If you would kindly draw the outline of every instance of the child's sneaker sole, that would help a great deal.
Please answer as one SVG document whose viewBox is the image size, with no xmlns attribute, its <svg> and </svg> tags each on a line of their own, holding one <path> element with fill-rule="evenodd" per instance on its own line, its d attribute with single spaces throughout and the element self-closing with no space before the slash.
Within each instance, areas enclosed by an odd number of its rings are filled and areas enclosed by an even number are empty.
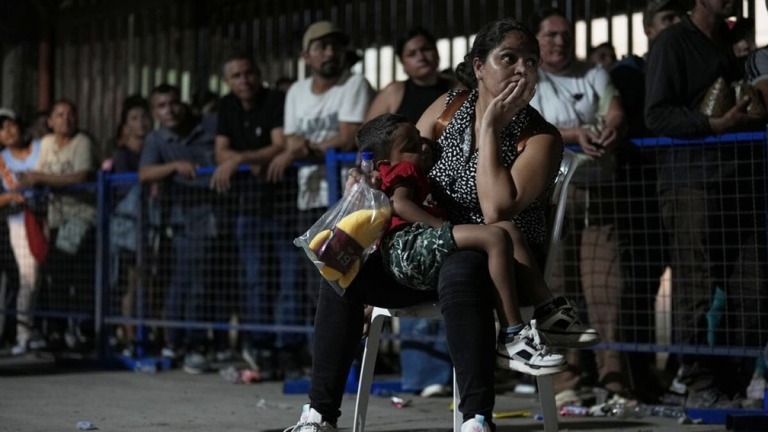
<svg viewBox="0 0 768 432">
<path fill-rule="evenodd" d="M 562 348 L 590 348 L 602 342 L 599 336 L 596 332 L 582 332 L 578 333 L 570 332 L 561 332 L 540 328 L 539 331 L 542 336 L 546 339 L 550 346 Z"/>
<path fill-rule="evenodd" d="M 601 340 L 599 335 L 595 329 L 588 326 L 583 323 L 578 316 L 575 309 L 567 299 L 563 297 L 558 297 L 554 302 L 554 309 L 545 315 L 537 318 L 539 332 L 551 347 L 570 348 L 588 348 L 597 345 Z"/>
<path fill-rule="evenodd" d="M 540 376 L 553 375 L 562 372 L 567 369 L 567 362 L 560 365 L 552 366 L 540 366 L 530 365 L 517 360 L 511 359 L 496 352 L 496 361 L 497 367 L 504 369 L 512 370 L 534 376 Z"/>
</svg>

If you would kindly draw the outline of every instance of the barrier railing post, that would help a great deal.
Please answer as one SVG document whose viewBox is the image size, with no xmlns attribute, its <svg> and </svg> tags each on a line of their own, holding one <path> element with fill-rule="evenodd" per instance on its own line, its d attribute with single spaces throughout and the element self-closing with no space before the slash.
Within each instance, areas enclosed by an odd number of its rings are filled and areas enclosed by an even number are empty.
<svg viewBox="0 0 768 432">
<path fill-rule="evenodd" d="M 109 191 L 111 190 L 109 174 L 99 170 L 97 177 L 97 209 L 96 232 L 96 268 L 95 272 L 94 329 L 98 355 L 100 360 L 106 359 L 107 353 L 107 334 L 104 320 L 108 297 L 105 292 L 109 284 L 109 236 L 108 231 L 110 210 L 110 200 Z"/>
<path fill-rule="evenodd" d="M 328 185 L 328 201 L 329 207 L 331 206 L 339 200 L 341 195 L 340 187 L 339 168 L 339 164 L 337 160 L 337 151 L 334 149 L 327 150 L 325 155 L 326 161 L 326 177 Z"/>
</svg>

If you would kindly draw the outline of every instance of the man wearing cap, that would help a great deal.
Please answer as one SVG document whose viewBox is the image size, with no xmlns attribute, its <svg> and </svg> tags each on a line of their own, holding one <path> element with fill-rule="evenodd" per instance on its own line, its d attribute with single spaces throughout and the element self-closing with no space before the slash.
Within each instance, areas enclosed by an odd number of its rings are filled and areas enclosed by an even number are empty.
<svg viewBox="0 0 768 432">
<path fill-rule="evenodd" d="M 757 253 L 764 249 L 763 211 L 754 204 L 763 200 L 752 196 L 759 183 L 746 178 L 763 168 L 752 165 L 754 159 L 761 160 L 761 156 L 753 155 L 753 146 L 740 146 L 728 143 L 713 145 L 684 145 L 667 147 L 658 152 L 659 174 L 658 189 L 662 223 L 668 235 L 673 281 L 672 301 L 674 342 L 683 345 L 706 346 L 712 343 L 740 348 L 758 346 L 760 337 L 760 317 L 767 313 L 762 309 L 765 274 Z M 645 119 L 649 130 L 659 135 L 693 138 L 747 129 L 757 119 L 746 112 L 747 100 L 740 101 L 724 114 L 710 115 L 701 111 L 699 106 L 709 89 L 721 76 L 728 82 L 740 79 L 744 73 L 734 56 L 725 19 L 733 14 L 734 0 L 698 0 L 690 14 L 658 35 L 647 59 Z M 730 396 L 736 389 L 725 388 L 739 381 L 733 363 L 724 363 L 713 355 L 685 354 L 680 357 L 681 366 L 677 378 L 688 390 L 686 407 L 732 407 L 740 404 Z M 727 329 L 727 340 L 710 341 L 706 317 L 712 303 L 712 295 L 718 287 L 725 290 L 727 304 L 721 329 Z"/>
<path fill-rule="evenodd" d="M 352 151 L 355 147 L 355 134 L 362 123 L 372 96 L 371 86 L 362 75 L 351 73 L 346 66 L 345 58 L 349 37 L 333 24 L 327 21 L 320 21 L 311 25 L 304 34 L 302 44 L 302 57 L 311 72 L 311 76 L 292 85 L 286 96 L 284 126 L 284 133 L 286 137 L 286 149 L 273 160 L 268 169 L 268 176 L 272 181 L 281 178 L 288 167 L 297 159 L 322 159 L 326 150 Z M 327 206 L 327 185 L 324 181 L 325 176 L 321 166 L 303 167 L 299 172 L 299 189 L 298 206 L 299 210 L 321 209 Z M 323 179 L 320 183 L 315 179 Z"/>
<path fill-rule="evenodd" d="M 326 150 L 333 149 L 346 152 L 355 150 L 355 135 L 364 120 L 367 109 L 372 99 L 372 88 L 362 75 L 351 73 L 345 60 L 349 37 L 331 22 L 321 21 L 310 25 L 304 34 L 302 42 L 302 56 L 312 75 L 293 84 L 286 95 L 283 129 L 286 141 L 286 149 L 274 158 L 268 169 L 267 178 L 273 182 L 282 179 L 287 169 L 295 161 L 300 159 L 322 161 Z M 324 166 L 319 163 L 298 168 L 297 225 L 296 233 L 303 232 L 322 216 L 328 205 L 328 186 Z M 316 296 L 319 289 L 320 278 L 316 268 L 309 260 L 302 259 L 303 276 L 307 282 L 306 292 L 312 297 Z M 311 310 L 307 311 L 308 317 L 314 316 L 314 301 L 310 300 Z"/>
</svg>

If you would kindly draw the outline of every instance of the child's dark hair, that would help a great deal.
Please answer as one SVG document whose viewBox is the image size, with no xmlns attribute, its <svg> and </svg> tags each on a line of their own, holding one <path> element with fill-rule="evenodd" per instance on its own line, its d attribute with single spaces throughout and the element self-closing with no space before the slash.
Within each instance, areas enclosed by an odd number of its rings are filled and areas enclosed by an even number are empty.
<svg viewBox="0 0 768 432">
<path fill-rule="evenodd" d="M 389 158 L 394 135 L 401 125 L 411 123 L 408 119 L 400 114 L 387 114 L 380 115 L 363 124 L 356 134 L 356 141 L 360 152 L 373 152 L 375 161 L 385 160 Z"/>
</svg>

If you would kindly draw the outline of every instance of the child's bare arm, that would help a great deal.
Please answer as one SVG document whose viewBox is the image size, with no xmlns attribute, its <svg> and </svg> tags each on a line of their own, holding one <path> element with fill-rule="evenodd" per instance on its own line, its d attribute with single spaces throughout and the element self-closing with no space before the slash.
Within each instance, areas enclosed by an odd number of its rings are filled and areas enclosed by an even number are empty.
<svg viewBox="0 0 768 432">
<path fill-rule="evenodd" d="M 393 212 L 403 219 L 412 223 L 421 222 L 429 225 L 435 228 L 442 226 L 443 220 L 430 214 L 413 201 L 410 188 L 404 187 L 397 187 L 390 198 L 390 202 L 392 206 Z"/>
</svg>

